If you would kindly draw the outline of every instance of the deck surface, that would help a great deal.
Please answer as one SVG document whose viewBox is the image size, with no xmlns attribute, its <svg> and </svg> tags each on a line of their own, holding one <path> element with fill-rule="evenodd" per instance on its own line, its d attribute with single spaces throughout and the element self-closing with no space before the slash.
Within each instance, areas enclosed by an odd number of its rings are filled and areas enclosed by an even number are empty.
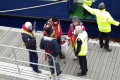
<svg viewBox="0 0 120 80">
<path fill-rule="evenodd" d="M 110 47 L 112 50 L 112 52 L 107 52 L 103 49 L 99 48 L 99 45 L 95 43 L 89 43 L 88 46 L 87 60 L 88 64 L 88 72 L 86 76 L 80 77 L 82 78 L 94 80 L 120 80 L 120 47 L 116 46 L 110 46 Z M 21 39 L 21 35 L 20 30 L 19 30 L 12 28 L 4 28 L 0 27 L 0 44 L 2 44 L 12 46 L 23 48 L 25 48 Z M 77 73 L 81 71 L 80 68 L 78 61 L 73 61 L 74 54 L 70 48 L 68 52 L 66 55 L 66 59 L 64 60 L 60 60 L 61 68 L 63 74 L 71 75 L 73 76 L 77 76 Z M 0 46 L 0 56 L 10 58 L 12 58 L 13 60 L 14 56 L 12 50 L 12 49 Z M 27 61 L 29 61 L 28 53 L 27 51 L 15 49 L 16 55 L 17 55 L 17 59 Z M 0 74 L 0 80 L 25 80 L 15 77 L 8 76 Z M 39 59 L 40 60 L 38 60 L 40 64 L 48 64 L 47 61 L 44 60 L 44 54 L 38 53 Z M 39 44 L 42 37 L 42 33 L 37 33 L 36 37 L 37 39 L 37 50 L 39 50 L 40 52 Z M 15 61 L 8 60 L 2 59 L 0 59 L 1 62 L 3 62 L 15 64 Z M 45 67 L 39 66 L 39 69 L 41 69 L 49 71 L 49 68 Z M 19 62 L 19 65 L 25 66 L 29 66 L 29 64 Z M 66 62 L 66 63 L 63 62 L 67 61 Z"/>
</svg>

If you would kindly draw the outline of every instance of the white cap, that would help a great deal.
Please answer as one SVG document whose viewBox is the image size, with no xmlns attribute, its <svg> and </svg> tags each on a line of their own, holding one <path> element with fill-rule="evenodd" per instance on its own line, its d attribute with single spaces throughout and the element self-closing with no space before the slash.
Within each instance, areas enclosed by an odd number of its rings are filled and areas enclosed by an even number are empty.
<svg viewBox="0 0 120 80">
<path fill-rule="evenodd" d="M 82 33 L 83 31 L 82 26 L 77 26 L 75 27 L 76 31 L 77 32 Z"/>
<path fill-rule="evenodd" d="M 25 26 L 27 29 L 32 26 L 32 23 L 31 22 L 27 22 L 26 21 Z"/>
</svg>

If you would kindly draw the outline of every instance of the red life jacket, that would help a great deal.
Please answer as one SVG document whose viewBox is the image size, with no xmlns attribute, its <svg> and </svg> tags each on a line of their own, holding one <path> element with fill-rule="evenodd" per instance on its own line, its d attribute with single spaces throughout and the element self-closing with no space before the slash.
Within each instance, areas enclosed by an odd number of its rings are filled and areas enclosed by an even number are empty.
<svg viewBox="0 0 120 80">
<path fill-rule="evenodd" d="M 48 45 L 50 43 L 46 42 L 46 48 L 45 52 L 48 53 L 53 54 L 54 52 L 55 51 L 49 50 Z"/>
<path fill-rule="evenodd" d="M 51 54 L 55 53 L 53 52 L 55 51 L 49 50 L 48 45 L 50 43 L 46 42 L 46 48 L 45 52 Z M 52 57 L 46 54 L 45 55 L 45 61 L 46 61 L 48 56 L 50 57 Z"/>
</svg>

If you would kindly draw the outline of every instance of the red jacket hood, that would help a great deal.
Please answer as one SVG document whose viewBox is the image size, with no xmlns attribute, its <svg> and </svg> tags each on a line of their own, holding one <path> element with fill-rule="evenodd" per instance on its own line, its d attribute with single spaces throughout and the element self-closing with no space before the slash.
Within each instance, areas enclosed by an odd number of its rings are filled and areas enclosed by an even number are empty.
<svg viewBox="0 0 120 80">
<path fill-rule="evenodd" d="M 25 31 L 29 32 L 27 28 L 26 29 L 25 24 L 23 24 L 22 27 Z"/>
</svg>

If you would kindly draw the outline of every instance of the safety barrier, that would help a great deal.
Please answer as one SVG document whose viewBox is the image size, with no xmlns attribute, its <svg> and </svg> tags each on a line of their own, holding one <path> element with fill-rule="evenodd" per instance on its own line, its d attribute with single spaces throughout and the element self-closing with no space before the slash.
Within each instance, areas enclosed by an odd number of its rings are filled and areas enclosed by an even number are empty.
<svg viewBox="0 0 120 80">
<path fill-rule="evenodd" d="M 33 64 L 34 64 L 46 67 L 53 68 L 54 68 L 55 74 L 55 80 L 57 80 L 57 76 L 56 71 L 55 61 L 53 56 L 51 54 L 40 51 L 31 50 L 22 48 L 16 47 L 5 45 L 0 44 L 0 46 L 8 48 L 11 48 L 13 52 L 14 56 L 14 59 L 9 58 L 0 56 L 1 59 L 12 60 L 16 62 L 17 69 L 17 73 L 20 74 L 21 71 L 19 67 L 18 62 L 28 63 Z M 39 53 L 43 53 L 48 55 L 52 57 L 53 61 L 53 65 L 55 66 L 51 66 L 42 64 L 34 63 L 26 61 L 18 60 L 15 52 L 15 49 L 27 51 L 30 51 Z"/>
</svg>

